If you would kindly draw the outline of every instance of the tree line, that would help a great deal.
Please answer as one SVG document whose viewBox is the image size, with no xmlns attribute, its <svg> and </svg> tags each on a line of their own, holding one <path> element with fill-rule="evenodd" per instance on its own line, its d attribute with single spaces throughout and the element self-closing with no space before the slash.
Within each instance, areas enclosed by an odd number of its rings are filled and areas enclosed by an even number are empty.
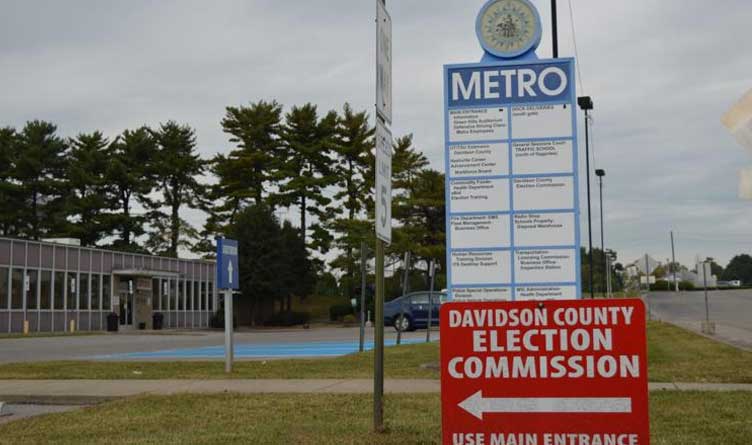
<svg viewBox="0 0 752 445">
<path fill-rule="evenodd" d="M 294 251 L 291 231 L 297 234 L 303 257 L 297 260 L 314 277 L 301 281 L 314 283 L 321 274 L 336 271 L 346 289 L 360 282 L 359 262 L 361 245 L 373 246 L 374 130 L 365 111 L 355 111 L 347 103 L 338 111 L 321 112 L 311 103 L 285 109 L 280 103 L 264 100 L 227 108 L 220 124 L 232 148 L 207 159 L 199 154 L 195 129 L 175 121 L 125 130 L 114 136 L 95 131 L 64 139 L 54 123 L 37 120 L 28 122 L 22 128 L 0 127 L 0 235 L 26 238 L 67 237 L 79 239 L 83 245 L 177 257 L 178 253 L 187 250 L 209 258 L 213 253 L 214 236 L 221 234 L 260 237 L 241 228 L 242 221 L 274 221 L 279 230 L 266 243 L 278 240 Z M 432 259 L 444 264 L 444 174 L 429 168 L 427 158 L 414 146 L 411 134 L 395 139 L 393 156 L 394 196 L 394 240 L 387 253 L 396 261 L 404 251 L 412 251 L 412 264 L 425 264 Z M 193 227 L 184 217 L 187 208 L 204 212 L 207 221 L 200 227 Z M 289 283 L 269 283 L 265 288 L 293 289 Z M 279 221 L 280 211 L 295 215 L 296 221 Z M 293 290 L 299 295 L 312 289 L 313 285 Z M 281 279 L 281 274 L 271 274 L 269 279 Z"/>
</svg>

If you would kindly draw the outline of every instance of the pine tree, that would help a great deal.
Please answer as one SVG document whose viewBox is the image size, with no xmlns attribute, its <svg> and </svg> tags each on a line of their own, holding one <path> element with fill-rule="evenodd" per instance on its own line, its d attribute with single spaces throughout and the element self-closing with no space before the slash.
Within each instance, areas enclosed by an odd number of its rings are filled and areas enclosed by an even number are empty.
<svg viewBox="0 0 752 445">
<path fill-rule="evenodd" d="M 66 231 L 69 236 L 79 239 L 84 246 L 93 246 L 110 232 L 106 224 L 107 197 L 105 192 L 109 142 L 100 131 L 89 134 L 81 134 L 68 142 L 71 147 L 67 168 L 67 176 L 70 193 L 66 206 L 66 214 L 69 220 Z"/>
<path fill-rule="evenodd" d="M 169 221 L 168 230 L 170 242 L 166 254 L 177 258 L 179 245 L 190 246 L 190 240 L 186 239 L 181 240 L 181 236 L 195 234 L 195 230 L 180 216 L 181 207 L 200 208 L 204 206 L 206 191 L 206 187 L 197 180 L 205 171 L 204 162 L 196 151 L 196 138 L 194 130 L 189 125 L 180 125 L 173 121 L 169 121 L 157 130 L 151 132 L 157 146 L 154 168 L 154 175 L 158 189 L 161 193 L 163 199 L 152 202 L 150 206 L 153 210 L 150 214 L 150 219 L 155 220 L 155 230 L 160 233 L 165 227 L 160 228 L 160 219 L 167 217 Z M 167 207 L 169 214 L 163 213 L 161 209 Z"/>
<path fill-rule="evenodd" d="M 280 155 L 281 145 L 279 138 L 282 108 L 277 102 L 259 101 L 248 106 L 226 107 L 226 115 L 222 121 L 223 131 L 230 135 L 230 141 L 238 146 L 227 157 L 219 156 L 214 159 L 213 173 L 219 178 L 214 194 L 224 197 L 226 204 L 219 211 L 235 214 L 252 199 L 258 205 L 264 202 L 266 183 L 274 177 L 275 158 Z M 231 222 L 229 217 L 226 222 Z"/>
<path fill-rule="evenodd" d="M 107 225 L 119 235 L 119 239 L 114 242 L 112 247 L 122 250 L 135 251 L 142 251 L 135 239 L 145 233 L 144 226 L 145 221 L 144 214 L 134 214 L 134 205 L 138 204 L 145 208 L 152 204 L 148 196 L 155 187 L 155 179 L 154 170 L 157 153 L 156 144 L 148 128 L 142 127 L 135 130 L 126 130 L 111 144 L 108 151 L 109 157 L 109 162 L 106 174 L 108 197 L 113 212 L 107 215 Z"/>
<path fill-rule="evenodd" d="M 336 216 L 329 225 L 329 229 L 335 234 L 335 245 L 345 252 L 330 264 L 344 271 L 349 282 L 354 283 L 360 281 L 355 276 L 356 264 L 362 242 L 365 241 L 372 246 L 373 228 L 368 216 L 368 210 L 373 211 L 372 189 L 374 180 L 373 171 L 374 128 L 370 127 L 366 111 L 355 113 L 349 104 L 345 104 L 338 123 L 335 150 L 334 174 L 337 180 L 338 191 L 334 195 L 336 205 L 333 210 Z M 345 283 L 346 289 L 353 288 L 349 283 Z"/>
<path fill-rule="evenodd" d="M 67 143 L 62 138 L 56 135 L 57 127 L 52 123 L 36 120 L 27 123 L 20 134 L 18 155 L 16 159 L 13 176 L 20 186 L 20 192 L 25 206 L 20 218 L 23 234 L 37 240 L 43 235 L 56 235 L 61 233 L 65 220 L 63 205 L 68 191 L 64 178 L 65 176 Z"/>
<path fill-rule="evenodd" d="M 21 213 L 24 207 L 22 197 L 20 184 L 14 179 L 16 160 L 19 154 L 20 146 L 20 137 L 14 128 L 7 127 L 5 128 L 0 128 L 0 210 L 0 234 L 3 236 L 12 236 L 17 235 L 20 229 L 20 225 L 23 217 Z"/>
<path fill-rule="evenodd" d="M 302 237 L 307 243 L 309 226 L 320 225 L 327 216 L 326 207 L 331 201 L 324 193 L 325 188 L 334 184 L 336 180 L 331 169 L 332 160 L 329 155 L 333 147 L 338 115 L 333 111 L 319 119 L 316 106 L 309 103 L 301 107 L 294 107 L 285 117 L 285 123 L 281 132 L 284 150 L 284 155 L 280 170 L 280 176 L 283 180 L 275 197 L 275 202 L 287 207 L 296 206 L 300 217 L 299 229 Z M 323 247 L 320 239 L 314 239 L 311 248 Z M 309 215 L 317 219 L 316 223 L 310 224 Z M 321 233 L 314 229 L 314 234 Z"/>
</svg>

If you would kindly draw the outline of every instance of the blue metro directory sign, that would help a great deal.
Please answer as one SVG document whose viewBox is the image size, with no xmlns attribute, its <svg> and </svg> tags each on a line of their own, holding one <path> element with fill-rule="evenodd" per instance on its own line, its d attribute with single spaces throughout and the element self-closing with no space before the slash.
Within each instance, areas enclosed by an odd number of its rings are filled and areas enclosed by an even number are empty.
<svg viewBox="0 0 752 445">
<path fill-rule="evenodd" d="M 456 300 L 562 300 L 579 298 L 581 289 L 576 110 L 576 97 L 573 59 L 493 61 L 472 64 L 448 65 L 444 67 L 445 100 L 447 261 L 450 299 Z"/>
<path fill-rule="evenodd" d="M 239 277 L 238 256 L 238 241 L 222 238 L 217 238 L 217 289 L 240 289 Z"/>
</svg>

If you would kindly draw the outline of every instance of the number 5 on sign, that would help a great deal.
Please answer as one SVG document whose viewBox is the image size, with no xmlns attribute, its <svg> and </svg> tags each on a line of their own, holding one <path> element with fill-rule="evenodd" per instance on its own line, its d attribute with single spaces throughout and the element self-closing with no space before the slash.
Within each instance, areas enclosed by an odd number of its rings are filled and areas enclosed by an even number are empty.
<svg viewBox="0 0 752 445">
<path fill-rule="evenodd" d="M 387 244 L 391 244 L 391 187 L 392 165 L 392 137 L 391 133 L 384 125 L 381 121 L 377 119 L 376 132 L 376 199 L 376 216 L 375 220 L 376 232 L 376 236 Z"/>
</svg>

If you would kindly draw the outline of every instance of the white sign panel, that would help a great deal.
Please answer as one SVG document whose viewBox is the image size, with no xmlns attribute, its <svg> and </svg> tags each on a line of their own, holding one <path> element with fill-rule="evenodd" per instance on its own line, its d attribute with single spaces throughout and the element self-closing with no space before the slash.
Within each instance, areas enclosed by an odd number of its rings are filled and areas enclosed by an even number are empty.
<svg viewBox="0 0 752 445">
<path fill-rule="evenodd" d="M 392 152 L 392 136 L 390 131 L 377 119 L 376 131 L 375 135 L 376 141 L 376 177 L 375 186 L 376 200 L 375 198 L 376 207 L 375 216 L 376 236 L 383 241 L 390 245 L 392 236 L 391 223 L 392 215 L 391 210 Z"/>
<path fill-rule="evenodd" d="M 574 86 L 574 61 L 570 59 L 457 64 L 445 67 L 445 134 L 446 146 L 447 240 L 448 286 L 450 299 L 482 301 L 568 300 L 578 298 L 580 293 L 580 270 L 576 111 L 576 96 Z"/>
<path fill-rule="evenodd" d="M 377 8 L 377 34 L 376 38 L 377 44 L 377 74 L 376 105 L 377 113 L 391 125 L 392 119 L 392 22 L 390 17 L 382 0 L 376 0 Z"/>
</svg>

